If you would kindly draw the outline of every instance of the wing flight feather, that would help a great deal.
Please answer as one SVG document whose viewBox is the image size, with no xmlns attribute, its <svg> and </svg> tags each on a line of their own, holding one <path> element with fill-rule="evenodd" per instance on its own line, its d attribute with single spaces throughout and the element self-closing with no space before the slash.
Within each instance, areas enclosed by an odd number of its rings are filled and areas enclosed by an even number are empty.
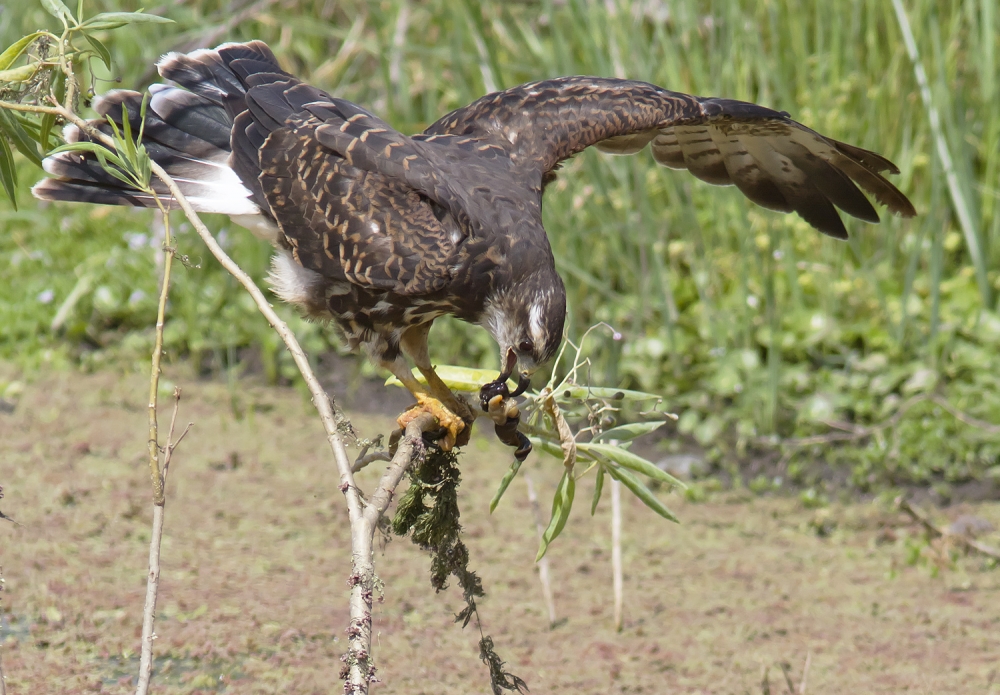
<svg viewBox="0 0 1000 695">
<path fill-rule="evenodd" d="M 846 230 L 836 209 L 868 222 L 879 222 L 878 214 L 861 190 L 870 194 L 891 212 L 909 218 L 916 214 L 911 202 L 882 173 L 899 173 L 893 163 L 876 153 L 830 139 L 789 118 L 788 114 L 737 100 L 698 97 L 669 91 L 647 83 L 591 77 L 571 77 L 527 84 L 485 97 L 442 118 L 424 132 L 429 135 L 447 134 L 497 138 L 508 144 L 512 161 L 521 172 L 535 177 L 538 189 L 560 162 L 590 146 L 615 154 L 635 154 L 649 145 L 655 161 L 672 169 L 685 169 L 698 178 L 714 185 L 735 185 L 753 202 L 779 212 L 794 212 L 825 234 L 846 239 Z"/>
</svg>

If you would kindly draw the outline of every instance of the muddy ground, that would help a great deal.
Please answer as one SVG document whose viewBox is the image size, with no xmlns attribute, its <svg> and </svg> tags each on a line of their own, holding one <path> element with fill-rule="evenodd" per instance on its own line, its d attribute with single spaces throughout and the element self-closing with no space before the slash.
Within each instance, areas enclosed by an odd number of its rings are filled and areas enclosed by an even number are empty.
<svg viewBox="0 0 1000 695">
<path fill-rule="evenodd" d="M 620 634 L 612 628 L 609 508 L 605 498 L 593 519 L 588 513 L 591 481 L 580 482 L 580 499 L 565 531 L 549 550 L 559 622 L 550 630 L 533 561 L 538 542 L 524 481 L 515 481 L 493 516 L 487 504 L 509 461 L 509 452 L 480 431 L 464 455 L 461 505 L 468 546 L 488 594 L 480 604 L 484 628 L 509 666 L 536 693 L 762 693 L 762 671 L 769 669 L 770 693 L 788 692 L 782 662 L 796 691 L 809 663 L 805 693 L 1000 693 L 1000 571 L 976 556 L 950 558 L 948 547 L 927 544 L 917 528 L 881 504 L 861 501 L 808 510 L 794 497 L 753 497 L 744 492 L 719 492 L 696 504 L 673 494 L 667 500 L 684 523 L 670 525 L 624 494 L 625 626 Z M 334 693 L 345 643 L 349 564 L 345 506 L 324 437 L 308 403 L 298 391 L 243 383 L 236 394 L 174 368 L 167 375 L 185 387 L 180 420 L 196 424 L 178 451 L 170 473 L 156 647 L 155 693 Z M 0 412 L 0 508 L 21 524 L 0 522 L 0 563 L 5 581 L 0 653 L 10 695 L 89 692 L 128 693 L 134 688 L 151 514 L 146 458 L 145 376 L 61 373 L 27 384 L 12 412 Z M 406 539 L 393 539 L 375 558 L 386 595 L 375 616 L 378 694 L 488 693 L 487 672 L 478 658 L 478 630 L 451 621 L 463 603 L 455 588 L 436 595 L 428 582 L 428 558 Z M 965 504 L 933 512 L 939 524 L 970 514 L 1000 527 L 1000 503 Z M 533 455 L 526 467 L 545 497 L 559 477 L 559 462 Z M 365 403 L 355 399 L 354 423 L 364 435 L 388 431 L 390 418 L 360 413 Z M 382 466 L 363 471 L 359 482 L 370 489 Z M 998 545 L 995 532 L 981 539 Z"/>
</svg>

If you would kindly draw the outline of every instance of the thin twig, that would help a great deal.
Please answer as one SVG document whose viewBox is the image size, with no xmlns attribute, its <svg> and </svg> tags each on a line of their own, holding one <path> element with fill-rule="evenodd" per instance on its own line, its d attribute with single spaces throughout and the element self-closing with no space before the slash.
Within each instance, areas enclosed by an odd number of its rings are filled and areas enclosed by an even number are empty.
<svg viewBox="0 0 1000 695">
<path fill-rule="evenodd" d="M 761 687 L 762 695 L 771 695 L 769 677 L 770 666 L 766 666 L 762 664 Z"/>
<path fill-rule="evenodd" d="M 953 533 L 948 530 L 937 527 L 924 512 L 912 506 L 903 496 L 898 496 L 895 501 L 896 506 L 915 521 L 923 526 L 932 537 L 944 537 L 952 539 L 969 550 L 1000 560 L 1000 550 L 959 533 Z"/>
<path fill-rule="evenodd" d="M 803 668 L 803 672 L 798 691 L 798 695 L 806 695 L 807 679 L 811 663 L 811 650 L 807 654 L 806 660 Z"/>
<path fill-rule="evenodd" d="M 2 665 L 2 645 L 0 645 L 0 695 L 6 695 L 5 678 Z"/>
<path fill-rule="evenodd" d="M 8 521 L 12 523 L 16 526 L 22 526 L 12 518 L 6 515 L 0 510 L 0 519 Z M 4 498 L 3 497 L 3 487 L 4 486 L 0 485 L 0 499 Z M 2 590 L 2 586 L 0 586 L 0 590 Z"/>
<path fill-rule="evenodd" d="M 151 360 L 151 368 L 148 407 L 149 434 L 148 445 L 149 467 L 155 505 L 163 506 L 164 500 L 163 480 L 160 468 L 160 452 L 158 440 L 157 403 L 161 360 L 163 349 L 163 336 L 166 308 L 169 292 L 172 263 L 174 256 L 171 241 L 169 215 L 156 198 L 162 216 L 165 253 L 163 259 L 163 270 L 155 330 L 154 347 Z"/>
<path fill-rule="evenodd" d="M 796 690 L 792 681 L 791 674 L 791 665 L 785 662 L 781 662 L 779 666 L 784 677 L 789 695 L 796 695 L 795 690 Z"/>
<path fill-rule="evenodd" d="M 543 596 L 548 613 L 550 628 L 555 626 L 557 619 L 553 593 L 550 578 L 550 570 L 549 555 L 545 554 L 537 563 L 539 571 L 539 579 L 541 583 Z M 545 525 L 541 510 L 531 477 L 526 469 L 522 475 L 527 487 L 527 495 L 532 509 L 539 541 L 541 541 L 545 530 Z"/>
<path fill-rule="evenodd" d="M 995 434 L 1000 433 L 1000 426 L 992 424 L 969 415 L 954 406 L 941 396 L 935 395 L 931 400 L 938 405 L 947 411 L 954 417 L 965 424 L 982 430 L 990 434 Z"/>
<path fill-rule="evenodd" d="M 163 335 L 174 251 L 171 242 L 169 215 L 154 193 L 163 221 L 164 246 L 163 269 L 155 330 L 154 347 L 151 360 L 150 384 L 148 407 L 149 432 L 148 449 L 150 475 L 153 493 L 153 517 L 150 544 L 146 594 L 144 603 L 139 672 L 136 695 L 146 695 L 152 675 L 154 628 L 160 569 L 159 562 L 164 519 L 165 495 L 164 491 L 166 459 L 173 447 L 170 438 L 173 432 L 180 400 L 180 388 L 174 390 L 174 404 L 163 469 L 160 464 L 160 450 L 158 438 L 157 407 L 161 359 L 163 350 Z"/>
<path fill-rule="evenodd" d="M 21 104 L 13 102 L 0 101 L 0 109 L 32 113 L 63 116 L 65 109 L 31 104 Z"/>
<path fill-rule="evenodd" d="M 146 695 L 152 675 L 152 646 L 156 636 L 153 630 L 155 621 L 155 609 L 158 596 L 158 583 L 160 571 L 159 561 L 165 508 L 165 504 L 154 504 L 146 598 L 144 606 L 139 677 L 136 695 Z M 178 439 L 174 442 L 173 437 L 181 394 L 181 388 L 176 386 L 173 393 L 174 403 L 161 472 L 161 489 L 165 486 L 169 465 L 174 451 L 193 426 L 190 422 Z"/>
<path fill-rule="evenodd" d="M 356 458 L 351 470 L 356 473 L 376 461 L 383 461 L 387 462 L 392 460 L 392 456 L 387 451 L 379 451 L 368 453 L 366 449 Z"/>
<path fill-rule="evenodd" d="M 175 405 L 173 410 L 167 439 L 167 443 L 164 454 L 164 460 L 162 468 L 162 478 L 165 485 L 173 452 L 176 448 L 186 436 L 195 423 L 189 423 L 179 437 L 175 441 L 173 438 L 178 410 L 178 406 L 182 391 L 179 386 L 175 386 L 173 394 L 175 401 Z"/>
<path fill-rule="evenodd" d="M 146 695 L 152 675 L 152 644 L 156 636 L 153 630 L 154 626 L 160 569 L 159 560 L 163 526 L 165 506 L 154 504 L 149 557 L 149 568 L 147 578 L 147 589 L 144 605 L 141 641 L 141 650 L 139 672 L 136 695 Z"/>
<path fill-rule="evenodd" d="M 619 632 L 623 630 L 623 571 L 621 545 L 621 529 L 622 525 L 621 504 L 621 485 L 619 481 L 611 479 L 611 513 L 612 545 L 612 561 L 614 604 L 614 622 L 615 630 Z"/>
</svg>

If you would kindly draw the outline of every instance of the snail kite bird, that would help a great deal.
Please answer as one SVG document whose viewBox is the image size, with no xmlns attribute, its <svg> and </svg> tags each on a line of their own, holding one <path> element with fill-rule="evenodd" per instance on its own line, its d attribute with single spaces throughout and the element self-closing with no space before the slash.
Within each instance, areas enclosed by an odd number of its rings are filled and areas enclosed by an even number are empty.
<svg viewBox="0 0 1000 695">
<path fill-rule="evenodd" d="M 452 446 L 471 414 L 436 376 L 428 356 L 427 335 L 434 318 L 448 314 L 486 328 L 499 345 L 504 374 L 518 367 L 523 386 L 534 369 L 554 356 L 562 337 L 567 300 L 542 223 L 542 192 L 561 162 L 592 145 L 605 152 L 631 155 L 649 146 L 656 162 L 717 185 L 735 185 L 752 201 L 771 210 L 795 212 L 820 232 L 844 240 L 848 235 L 836 209 L 874 224 L 880 219 L 862 189 L 896 215 L 914 216 L 914 206 L 882 174 L 899 170 L 878 154 L 825 137 L 775 110 L 731 99 L 695 97 L 637 81 L 591 77 L 566 77 L 530 83 L 486 96 L 447 115 L 418 135 L 405 136 L 365 109 L 309 85 L 284 72 L 265 43 L 254 41 L 184 54 L 167 54 L 157 65 L 166 83 L 152 86 L 143 139 L 150 156 L 165 167 L 197 210 L 225 214 L 277 247 L 270 276 L 274 293 L 315 317 L 335 320 L 354 348 L 363 348 L 374 362 L 390 370 L 447 429 L 442 445 Z M 35 186 L 34 194 L 41 199 L 152 207 L 154 200 L 106 173 L 91 154 L 64 151 L 45 160 L 50 177 Z M 137 133 L 142 94 L 114 90 L 95 102 L 97 112 L 120 123 L 125 113 Z M 427 378 L 427 388 L 411 375 L 407 356 Z M 86 140 L 87 136 L 71 125 L 66 140 Z M 168 198 L 168 190 L 155 180 L 155 192 Z M 94 120 L 91 124 L 109 133 L 108 123 Z"/>
</svg>

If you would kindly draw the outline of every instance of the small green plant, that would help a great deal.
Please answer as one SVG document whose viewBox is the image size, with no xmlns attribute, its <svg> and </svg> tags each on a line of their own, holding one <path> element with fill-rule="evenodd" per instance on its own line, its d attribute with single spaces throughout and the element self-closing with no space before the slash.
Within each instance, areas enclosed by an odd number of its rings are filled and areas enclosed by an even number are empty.
<svg viewBox="0 0 1000 695">
<path fill-rule="evenodd" d="M 401 536 L 409 535 L 414 543 L 431 554 L 431 584 L 438 593 L 447 588 L 449 578 L 455 578 L 461 588 L 466 605 L 455 618 L 465 628 L 474 617 L 481 634 L 480 657 L 489 670 L 492 692 L 498 695 L 504 690 L 526 692 L 528 687 L 521 678 L 505 670 L 505 664 L 495 651 L 492 638 L 483 634 L 476 599 L 485 595 L 481 580 L 469 567 L 469 552 L 460 537 L 461 529 L 457 495 L 457 489 L 461 478 L 456 455 L 433 447 L 409 470 L 410 486 L 401 497 L 390 525 L 394 533 Z"/>
</svg>

